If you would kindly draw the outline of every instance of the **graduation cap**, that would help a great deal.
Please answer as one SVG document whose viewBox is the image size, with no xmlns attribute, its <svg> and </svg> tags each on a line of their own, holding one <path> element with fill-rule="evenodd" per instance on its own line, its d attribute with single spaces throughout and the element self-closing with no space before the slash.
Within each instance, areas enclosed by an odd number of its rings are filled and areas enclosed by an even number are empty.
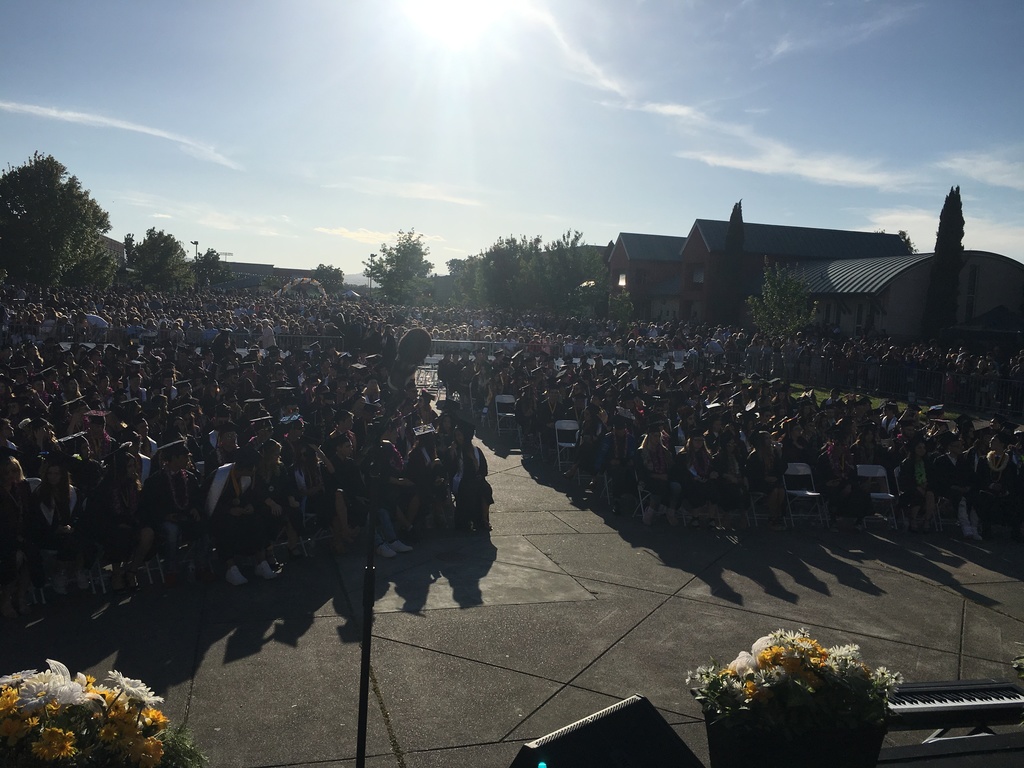
<svg viewBox="0 0 1024 768">
<path fill-rule="evenodd" d="M 634 421 L 629 417 L 632 415 L 623 409 L 619 409 L 611 419 L 611 424 L 614 429 L 627 429 Z"/>
<path fill-rule="evenodd" d="M 58 466 L 68 470 L 76 463 L 82 460 L 77 457 L 60 450 L 55 451 L 41 452 L 39 455 L 48 467 L 53 466 Z"/>
<path fill-rule="evenodd" d="M 475 425 L 470 421 L 462 419 L 457 419 L 455 423 L 454 428 L 462 432 L 466 442 L 471 441 L 475 434 Z"/>
<path fill-rule="evenodd" d="M 258 417 L 250 420 L 250 424 L 255 430 L 269 429 L 273 429 L 273 417 L 268 415 L 266 416 Z"/>
<path fill-rule="evenodd" d="M 443 413 L 454 414 L 458 412 L 460 408 L 459 401 L 447 398 L 446 399 L 437 401 L 437 408 Z M 521 394 L 524 394 L 530 390 L 529 385 L 521 390 Z"/>
<path fill-rule="evenodd" d="M 927 418 L 931 420 L 941 419 L 945 412 L 943 403 L 928 407 L 926 414 Z"/>
<path fill-rule="evenodd" d="M 164 458 L 171 458 L 189 453 L 186 439 L 178 439 L 165 444 L 158 447 L 157 452 Z"/>
<path fill-rule="evenodd" d="M 290 429 L 297 427 L 305 427 L 304 422 L 300 414 L 296 413 L 294 414 L 290 414 L 285 416 L 280 419 L 279 424 Z"/>
<path fill-rule="evenodd" d="M 425 435 L 432 434 L 436 434 L 436 431 L 432 425 L 426 424 L 428 425 L 421 425 L 413 428 L 413 434 L 417 437 L 421 437 Z"/>
<path fill-rule="evenodd" d="M 190 400 L 176 405 L 171 409 L 175 416 L 181 418 L 185 418 L 190 413 L 194 411 L 198 404 Z"/>
<path fill-rule="evenodd" d="M 248 405 L 257 404 L 264 402 L 264 398 L 250 398 L 243 400 L 244 404 Z"/>
<path fill-rule="evenodd" d="M 85 417 L 92 423 L 103 423 L 104 419 L 109 415 L 109 411 L 97 410 L 90 410 L 85 413 Z"/>
</svg>

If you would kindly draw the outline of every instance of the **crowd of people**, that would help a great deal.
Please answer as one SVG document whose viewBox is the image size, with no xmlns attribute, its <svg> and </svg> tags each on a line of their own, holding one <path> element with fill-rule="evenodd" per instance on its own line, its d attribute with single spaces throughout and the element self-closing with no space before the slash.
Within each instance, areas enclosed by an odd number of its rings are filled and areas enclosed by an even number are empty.
<svg viewBox="0 0 1024 768">
<path fill-rule="evenodd" d="M 114 591 L 133 590 L 147 561 L 159 554 L 167 583 L 175 584 L 189 565 L 200 579 L 214 579 L 214 566 L 230 584 L 241 586 L 251 578 L 276 579 L 283 569 L 274 552 L 302 557 L 310 535 L 320 535 L 336 554 L 350 550 L 373 514 L 376 555 L 389 558 L 412 549 L 409 543 L 426 527 L 449 526 L 487 534 L 492 497 L 484 454 L 474 443 L 475 425 L 459 413 L 454 400 L 435 410 L 433 392 L 417 389 L 415 379 L 390 383 L 397 345 L 350 353 L 314 342 L 308 350 L 287 354 L 275 345 L 251 348 L 226 326 L 200 346 L 175 337 L 143 344 L 131 337 L 120 344 L 7 339 L 0 349 L 0 448 L 0 611 L 7 618 L 29 608 L 29 596 L 44 586 L 60 594 L 90 587 L 100 568 L 107 570 Z"/>
<path fill-rule="evenodd" d="M 693 375 L 668 362 L 662 367 L 596 357 L 531 368 L 537 360 L 520 353 L 488 360 L 480 349 L 474 366 L 449 367 L 451 355 L 439 362 L 438 374 L 452 389 L 466 391 L 487 410 L 495 406 L 497 395 L 514 395 L 516 420 L 523 436 L 551 454 L 557 452 L 555 423 L 564 419 L 578 424 L 575 462 L 565 473 L 567 477 L 588 477 L 593 485 L 607 478 L 616 508 L 633 509 L 639 493 L 641 518 L 649 525 L 663 515 L 670 524 L 689 523 L 727 527 L 746 522 L 752 496 L 762 505 L 773 528 L 787 527 L 787 467 L 805 465 L 834 525 L 839 530 L 863 530 L 865 519 L 878 513 L 877 494 L 893 492 L 892 522 L 914 533 L 936 530 L 941 513 L 967 537 L 980 540 L 982 533 L 1021 539 L 1024 507 L 1019 431 L 1005 414 L 984 421 L 964 415 L 948 420 L 941 404 L 926 409 L 888 401 L 877 409 L 868 395 L 845 394 L 837 388 L 819 402 L 812 388 L 795 396 L 789 381 L 711 371 Z M 858 471 L 858 466 L 880 467 L 877 478 Z M 808 490 L 795 476 L 790 488 Z"/>
<path fill-rule="evenodd" d="M 109 565 L 114 590 L 131 590 L 147 560 L 160 552 L 167 582 L 174 584 L 191 565 L 199 578 L 224 578 L 233 585 L 282 573 L 276 551 L 302 557 L 308 535 L 320 532 L 338 554 L 352 548 L 373 513 L 377 555 L 394 558 L 428 528 L 450 526 L 487 534 L 492 496 L 485 455 L 474 442 L 476 423 L 491 423 L 499 395 L 512 395 L 517 426 L 542 455 L 556 452 L 554 422 L 569 418 L 579 424 L 575 461 L 566 474 L 607 483 L 614 499 L 632 499 L 643 489 L 642 520 L 733 525 L 756 497 L 774 527 L 785 526 L 785 468 L 806 463 L 838 527 L 856 529 L 873 510 L 869 484 L 856 473 L 858 464 L 879 465 L 898 497 L 901 523 L 911 531 L 928 531 L 947 506 L 965 536 L 1021 535 L 1018 441 L 1008 417 L 983 422 L 888 404 L 876 412 L 857 379 L 819 403 L 811 390 L 794 397 L 791 381 L 814 382 L 817 349 L 851 360 L 866 353 L 954 368 L 983 365 L 1011 373 L 1022 358 L 1003 359 L 998 349 L 978 354 L 875 340 L 843 341 L 820 329 L 780 340 L 676 321 L 645 323 L 392 305 L 366 300 L 336 303 L 316 295 L 196 292 L 168 295 L 116 288 L 105 292 L 6 285 L 0 292 L 0 430 L 4 434 L 0 462 L 0 610 L 6 617 L 28 608 L 26 595 L 46 584 L 58 593 L 89 587 L 97 565 Z M 436 388 L 419 389 L 414 379 L 392 382 L 400 339 L 411 327 L 427 330 L 439 351 Z"/>
<path fill-rule="evenodd" d="M 901 341 L 876 332 L 857 338 L 843 338 L 836 327 L 816 326 L 785 338 L 675 319 L 640 322 L 564 316 L 547 312 L 488 311 L 446 307 L 404 307 L 368 300 L 336 302 L 311 291 L 273 295 L 265 291 L 193 291 L 180 294 L 147 293 L 118 286 L 102 292 L 85 288 L 56 290 L 30 286 L 8 286 L 0 290 L 0 324 L 11 341 L 102 341 L 121 345 L 132 339 L 161 344 L 170 341 L 198 345 L 211 343 L 221 329 L 229 328 L 248 345 L 302 349 L 314 340 L 351 352 L 384 353 L 408 327 L 424 327 L 439 344 L 477 342 L 492 348 L 541 350 L 562 357 L 595 356 L 629 361 L 668 360 L 688 368 L 721 367 L 820 386 L 831 386 L 896 395 L 903 399 L 930 399 L 985 409 L 1024 410 L 1024 351 L 1013 348 L 1013 335 L 1004 335 L 1004 344 L 940 344 L 937 340 Z"/>
</svg>

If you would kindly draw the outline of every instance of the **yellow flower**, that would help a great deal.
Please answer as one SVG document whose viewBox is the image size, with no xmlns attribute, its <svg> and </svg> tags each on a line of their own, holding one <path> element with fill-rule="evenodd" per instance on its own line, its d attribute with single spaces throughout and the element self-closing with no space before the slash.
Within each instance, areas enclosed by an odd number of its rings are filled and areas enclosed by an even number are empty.
<svg viewBox="0 0 1024 768">
<path fill-rule="evenodd" d="M 117 724 L 108 722 L 100 728 L 98 734 L 101 741 L 108 743 L 116 741 L 120 735 L 120 730 Z"/>
<path fill-rule="evenodd" d="M 163 753 L 163 743 L 158 739 L 153 737 L 135 739 L 126 750 L 131 760 L 143 768 L 151 768 L 158 765 L 162 759 Z"/>
<path fill-rule="evenodd" d="M 801 660 L 797 657 L 786 656 L 782 658 L 779 663 L 785 671 L 791 675 L 795 675 L 802 667 Z"/>
<path fill-rule="evenodd" d="M 45 728 L 41 731 L 39 740 L 32 744 L 32 753 L 43 760 L 52 761 L 73 756 L 76 752 L 75 743 L 75 737 L 74 732 L 57 728 Z"/>
<path fill-rule="evenodd" d="M 748 681 L 743 684 L 744 693 L 748 701 L 758 701 L 772 697 L 772 692 L 768 689 L 757 685 L 754 681 Z"/>
<path fill-rule="evenodd" d="M 0 717 L 14 712 L 19 699 L 18 693 L 16 689 L 9 687 L 4 687 L 0 695 Z"/>
<path fill-rule="evenodd" d="M 160 710 L 153 708 L 144 708 L 140 714 L 146 726 L 155 726 L 159 731 L 167 727 L 169 720 Z"/>
<path fill-rule="evenodd" d="M 13 747 L 33 729 L 38 725 L 39 721 L 36 717 L 27 718 L 15 715 L 0 721 L 0 738 L 6 738 L 8 746 Z"/>
<path fill-rule="evenodd" d="M 780 646 L 771 646 L 757 655 L 758 668 L 763 669 L 780 664 L 785 654 L 785 649 Z"/>
</svg>

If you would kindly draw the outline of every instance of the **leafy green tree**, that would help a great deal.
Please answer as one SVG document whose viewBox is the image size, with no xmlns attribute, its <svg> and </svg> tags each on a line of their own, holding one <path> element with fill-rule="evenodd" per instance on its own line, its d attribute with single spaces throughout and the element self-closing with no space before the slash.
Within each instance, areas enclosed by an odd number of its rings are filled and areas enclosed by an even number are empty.
<svg viewBox="0 0 1024 768">
<path fill-rule="evenodd" d="M 609 298 L 609 317 L 622 323 L 630 323 L 634 318 L 634 306 L 632 300 L 628 291 L 622 291 L 611 295 Z"/>
<path fill-rule="evenodd" d="M 114 258 L 102 243 L 101 235 L 110 230 L 109 216 L 82 186 L 77 177 L 69 175 L 68 169 L 54 158 L 37 152 L 22 166 L 8 168 L 0 178 L 0 263 L 12 280 L 27 280 L 47 284 L 81 284 L 109 285 L 117 266 Z"/>
<path fill-rule="evenodd" d="M 807 282 L 790 270 L 779 264 L 771 265 L 766 260 L 763 285 L 760 296 L 751 296 L 747 298 L 747 305 L 755 325 L 760 331 L 770 336 L 788 336 L 794 334 L 813 322 L 815 314 L 815 304 L 811 302 L 809 288 Z"/>
<path fill-rule="evenodd" d="M 131 255 L 128 259 L 127 267 L 133 282 L 148 290 L 178 290 L 195 283 L 195 272 L 182 243 L 166 232 L 150 228 L 141 242 L 135 243 L 132 235 L 133 245 Z"/>
<path fill-rule="evenodd" d="M 446 266 L 453 282 L 453 295 L 450 303 L 460 306 L 476 306 L 480 304 L 478 289 L 478 275 L 481 264 L 481 256 L 471 256 L 464 259 L 452 259 L 446 262 Z"/>
<path fill-rule="evenodd" d="M 320 282 L 325 291 L 329 293 L 334 293 L 343 289 L 344 285 L 345 276 L 342 270 L 337 266 L 320 263 L 313 272 L 312 277 Z"/>
<path fill-rule="evenodd" d="M 927 338 L 933 337 L 935 332 L 955 325 L 959 298 L 959 281 L 964 262 L 964 220 L 959 186 L 950 189 L 940 213 L 935 249 L 922 319 L 921 334 Z"/>
<path fill-rule="evenodd" d="M 918 249 L 911 239 L 907 231 L 905 230 L 898 230 L 897 235 L 903 242 L 907 249 L 908 253 L 913 254 L 918 252 Z M 874 231 L 877 234 L 886 234 L 886 229 L 879 229 Z"/>
<path fill-rule="evenodd" d="M 897 234 L 905 244 L 909 253 L 913 254 L 918 253 L 918 249 L 911 239 L 907 231 L 905 230 L 899 230 Z"/>
<path fill-rule="evenodd" d="M 529 275 L 533 262 L 539 257 L 542 239 L 538 236 L 532 238 L 511 236 L 500 238 L 479 256 L 479 267 L 476 275 L 479 304 L 515 311 L 530 306 L 537 294 L 532 294 Z"/>
<path fill-rule="evenodd" d="M 198 257 L 194 263 L 194 269 L 196 282 L 199 286 L 204 287 L 220 284 L 232 280 L 233 274 L 230 265 L 221 259 L 219 252 L 209 247 L 206 252 Z"/>
<path fill-rule="evenodd" d="M 376 282 L 380 293 L 389 300 L 401 304 L 412 304 L 423 292 L 426 279 L 433 268 L 433 264 L 425 259 L 430 249 L 423 244 L 423 234 L 417 235 L 414 229 L 407 232 L 400 230 L 396 245 L 381 244 L 380 255 L 374 254 L 364 264 L 364 276 Z"/>
<path fill-rule="evenodd" d="M 559 238 L 546 244 L 543 250 L 533 262 L 534 275 L 536 306 L 550 311 L 569 312 L 575 314 L 586 311 L 594 305 L 592 299 L 582 289 L 590 283 L 604 283 L 607 272 L 600 248 L 585 244 L 580 231 L 568 231 Z"/>
<path fill-rule="evenodd" d="M 540 236 L 501 237 L 485 251 L 476 256 L 448 261 L 448 268 L 458 287 L 463 304 L 494 307 L 513 312 L 533 308 L 564 312 L 592 312 L 595 304 L 593 287 L 604 284 L 606 271 L 601 248 L 585 244 L 579 231 L 568 231 L 557 239 L 545 244 Z"/>
</svg>

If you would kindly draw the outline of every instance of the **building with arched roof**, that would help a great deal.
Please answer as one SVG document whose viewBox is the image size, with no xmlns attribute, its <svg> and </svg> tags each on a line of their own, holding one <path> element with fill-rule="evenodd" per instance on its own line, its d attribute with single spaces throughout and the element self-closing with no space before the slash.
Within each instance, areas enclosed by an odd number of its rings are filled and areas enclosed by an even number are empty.
<svg viewBox="0 0 1024 768">
<path fill-rule="evenodd" d="M 921 322 L 935 254 L 919 254 L 891 257 L 797 262 L 792 265 L 793 271 L 807 282 L 812 296 L 818 302 L 818 319 L 826 326 L 839 328 L 843 334 L 856 336 L 867 333 L 876 333 L 904 339 L 921 337 Z M 1020 310 L 1024 294 L 1024 264 L 1002 255 L 984 251 L 966 250 L 960 276 L 956 324 L 964 325 L 1001 306 L 1015 313 Z"/>
</svg>

